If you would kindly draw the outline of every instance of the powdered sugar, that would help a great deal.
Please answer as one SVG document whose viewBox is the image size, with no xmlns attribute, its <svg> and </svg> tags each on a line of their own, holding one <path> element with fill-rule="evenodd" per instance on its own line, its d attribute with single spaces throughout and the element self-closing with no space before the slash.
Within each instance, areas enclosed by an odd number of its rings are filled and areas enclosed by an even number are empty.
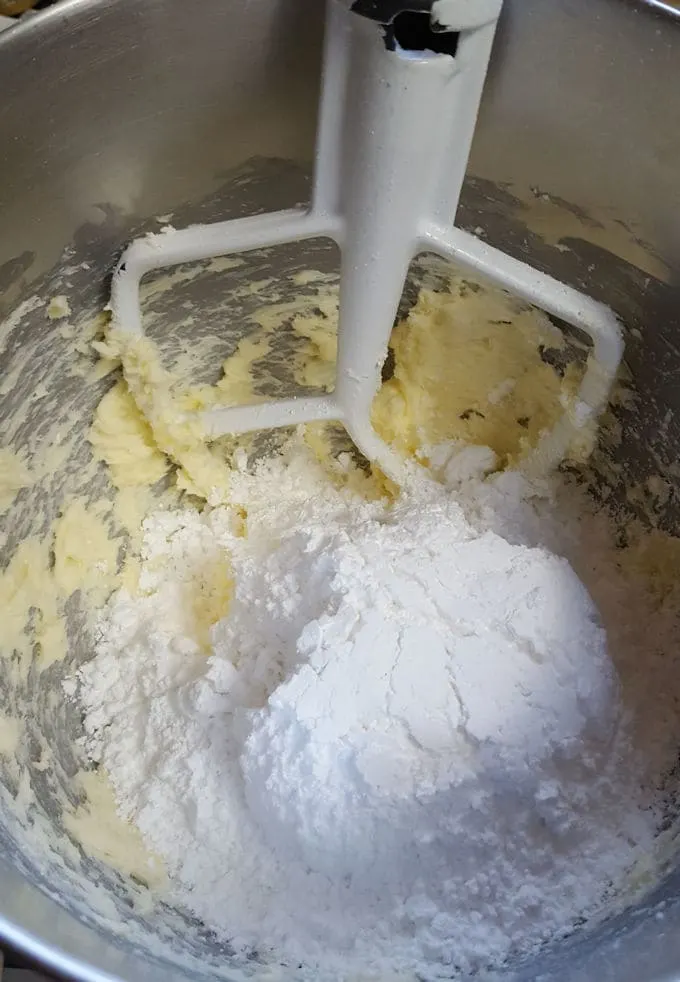
<svg viewBox="0 0 680 982">
<path fill-rule="evenodd" d="M 229 508 L 156 514 L 146 521 L 139 596 L 116 595 L 104 616 L 95 659 L 81 671 L 80 697 L 85 708 L 89 751 L 111 774 L 121 810 L 165 859 L 176 884 L 176 897 L 245 953 L 252 947 L 333 975 L 364 971 L 404 971 L 428 977 L 479 970 L 571 929 L 577 919 L 597 911 L 607 890 L 624 886 L 626 872 L 650 850 L 658 816 L 641 793 L 637 761 L 628 744 L 617 680 L 595 605 L 567 561 L 536 546 L 528 485 L 510 474 L 482 486 L 473 475 L 490 464 L 484 452 L 445 464 L 459 486 L 457 495 L 429 484 L 409 490 L 393 507 L 335 489 L 311 454 L 299 449 L 234 476 Z M 227 575 L 234 578 L 235 593 L 227 616 L 217 616 Z M 206 621 L 213 621 L 210 658 L 203 651 Z"/>
</svg>

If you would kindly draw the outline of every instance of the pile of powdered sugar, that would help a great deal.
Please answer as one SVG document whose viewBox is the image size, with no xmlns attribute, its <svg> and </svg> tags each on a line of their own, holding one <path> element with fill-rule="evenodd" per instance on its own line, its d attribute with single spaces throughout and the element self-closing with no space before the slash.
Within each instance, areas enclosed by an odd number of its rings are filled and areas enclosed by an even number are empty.
<svg viewBox="0 0 680 982">
<path fill-rule="evenodd" d="M 607 894 L 625 889 L 627 873 L 650 852 L 659 818 L 652 795 L 642 793 L 641 762 L 631 748 L 620 688 L 596 605 L 567 560 L 536 545 L 540 522 L 527 485 L 515 474 L 481 484 L 472 468 L 448 466 L 458 491 L 417 483 L 392 506 L 337 489 L 305 447 L 294 446 L 287 455 L 235 472 L 229 507 L 156 513 L 145 522 L 139 594 L 117 593 L 102 616 L 95 658 L 78 673 L 89 753 L 111 776 L 120 809 L 167 864 L 176 898 L 245 955 L 252 950 L 332 976 L 364 971 L 416 973 L 423 978 L 479 971 L 569 931 L 585 916 L 598 914 Z M 236 587 L 228 613 L 211 628 L 209 657 L 202 643 L 216 578 L 228 565 Z M 559 539 L 556 520 L 547 540 Z"/>
</svg>

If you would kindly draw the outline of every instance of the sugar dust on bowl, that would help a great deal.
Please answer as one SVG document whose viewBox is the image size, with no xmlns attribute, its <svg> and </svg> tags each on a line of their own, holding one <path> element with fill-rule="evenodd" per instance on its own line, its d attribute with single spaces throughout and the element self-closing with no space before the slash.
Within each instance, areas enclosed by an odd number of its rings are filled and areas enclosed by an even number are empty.
<svg viewBox="0 0 680 982">
<path fill-rule="evenodd" d="M 85 710 L 88 752 L 111 776 L 121 816 L 135 824 L 169 871 L 171 896 L 229 942 L 238 957 L 297 967 L 311 977 L 466 977 L 501 968 L 629 901 L 649 870 L 663 816 L 663 796 L 648 780 L 659 760 L 639 745 L 616 661 L 629 673 L 641 612 L 655 601 L 641 589 L 631 610 L 631 573 L 617 569 L 609 520 L 593 512 L 582 493 L 544 480 L 539 487 L 515 473 L 477 474 L 468 462 L 491 458 L 450 447 L 447 473 L 458 475 L 453 487 L 416 476 L 398 495 L 368 493 L 362 471 L 342 482 L 298 435 L 278 454 L 251 466 L 237 453 L 226 503 L 212 508 L 156 511 L 144 521 L 138 593 L 116 592 L 100 621 L 96 655 L 79 673 L 78 697 Z M 204 632 L 201 619 L 215 595 L 220 572 L 227 586 L 226 612 Z"/>
</svg>

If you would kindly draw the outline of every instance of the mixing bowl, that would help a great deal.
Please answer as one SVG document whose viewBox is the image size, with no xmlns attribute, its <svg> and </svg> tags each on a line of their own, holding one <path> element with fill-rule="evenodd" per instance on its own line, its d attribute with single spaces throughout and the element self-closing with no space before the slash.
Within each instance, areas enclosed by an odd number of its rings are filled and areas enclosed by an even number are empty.
<svg viewBox="0 0 680 982">
<path fill-rule="evenodd" d="M 5 566 L 21 541 L 48 528 L 67 494 L 104 495 L 108 479 L 102 467 L 92 475 L 86 432 L 94 408 L 110 382 L 74 370 L 74 345 L 92 340 L 115 258 L 126 240 L 171 218 L 177 225 L 292 206 L 308 196 L 323 13 L 319 0 L 204 0 L 199 6 L 171 0 L 65 0 L 0 36 L 0 434 L 3 446 L 49 452 L 52 465 L 4 511 L 0 561 Z M 638 3 L 621 0 L 508 0 L 502 19 L 458 222 L 514 254 L 612 305 L 626 323 L 627 365 L 638 398 L 613 409 L 621 439 L 598 446 L 587 474 L 595 494 L 672 532 L 677 526 L 680 303 L 677 294 L 680 139 L 677 67 L 680 63 L 680 26 L 671 3 Z M 87 801 L 94 787 L 82 781 L 81 719 L 61 686 L 89 651 L 81 602 L 76 594 L 68 604 L 68 658 L 53 664 L 37 644 L 29 667 L 5 648 L 0 666 L 0 843 L 0 938 L 55 971 L 78 980 L 214 980 L 272 976 L 255 957 L 245 969 L 199 924 L 164 903 L 152 903 L 144 883 L 115 869 Z M 503 971 L 502 978 L 633 982 L 680 978 L 680 877 L 670 839 L 668 871 L 637 906 Z M 312 261 L 284 254 L 262 258 L 258 275 L 278 275 Z M 165 330 L 181 344 L 181 309 L 159 300 Z M 210 306 L 214 280 L 197 299 Z M 224 337 L 233 345 L 238 329 Z"/>
</svg>

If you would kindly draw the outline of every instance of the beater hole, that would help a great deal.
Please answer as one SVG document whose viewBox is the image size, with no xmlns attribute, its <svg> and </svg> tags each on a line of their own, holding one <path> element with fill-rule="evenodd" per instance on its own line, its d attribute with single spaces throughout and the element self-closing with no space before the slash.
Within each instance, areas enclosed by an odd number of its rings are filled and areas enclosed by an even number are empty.
<svg viewBox="0 0 680 982">
<path fill-rule="evenodd" d="M 400 48 L 406 51 L 428 51 L 455 56 L 457 50 L 459 34 L 454 32 L 438 30 L 432 25 L 429 14 L 424 12 L 410 11 L 403 11 L 394 18 L 391 25 L 391 29 L 394 40 Z"/>
</svg>

